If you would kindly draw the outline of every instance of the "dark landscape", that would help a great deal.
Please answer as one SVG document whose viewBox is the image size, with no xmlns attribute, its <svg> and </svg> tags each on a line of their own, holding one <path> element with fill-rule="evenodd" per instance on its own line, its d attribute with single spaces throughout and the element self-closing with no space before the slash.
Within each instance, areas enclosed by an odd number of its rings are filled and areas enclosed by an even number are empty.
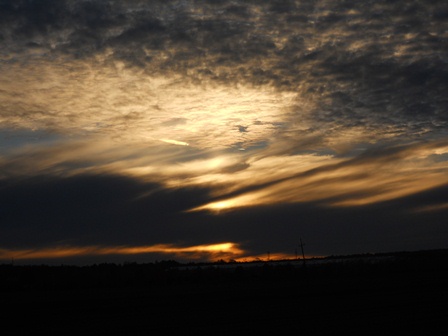
<svg viewBox="0 0 448 336">
<path fill-rule="evenodd" d="M 273 261 L 251 263 L 232 263 L 223 261 L 207 264 L 182 264 L 171 260 L 145 264 L 130 263 L 120 264 L 99 264 L 87 266 L 21 266 L 4 264 L 0 266 L 0 296 L 4 311 L 2 315 L 2 335 L 270 335 L 325 335 L 346 334 L 369 335 L 444 335 L 448 330 L 446 320 L 448 313 L 448 249 L 427 251 L 341 256 L 318 259 Z"/>
</svg>

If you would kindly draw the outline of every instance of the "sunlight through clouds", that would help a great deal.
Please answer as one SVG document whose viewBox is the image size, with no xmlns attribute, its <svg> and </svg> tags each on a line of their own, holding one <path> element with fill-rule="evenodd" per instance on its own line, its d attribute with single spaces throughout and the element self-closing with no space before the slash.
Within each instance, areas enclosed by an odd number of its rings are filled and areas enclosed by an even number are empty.
<svg viewBox="0 0 448 336">
<path fill-rule="evenodd" d="M 229 241 L 236 245 L 224 249 L 230 251 L 270 235 L 271 223 L 262 229 L 255 214 L 281 205 L 298 213 L 283 217 L 292 233 L 303 229 L 291 219 L 317 208 L 325 215 L 339 210 L 344 215 L 374 206 L 408 204 L 400 214 L 444 214 L 446 201 L 445 189 L 448 184 L 447 113 L 448 71 L 446 3 L 442 0 L 424 1 L 241 1 L 237 0 L 209 1 L 131 1 L 63 0 L 51 2 L 31 0 L 0 2 L 0 222 L 0 246 L 14 245 L 4 237 L 14 237 L 18 246 L 56 246 L 55 242 L 72 241 L 68 232 L 77 233 L 73 246 L 161 246 L 158 242 L 173 242 L 173 254 L 179 241 L 191 246 L 212 246 L 208 242 Z M 110 209 L 101 202 L 109 196 L 116 204 Z M 84 186 L 85 195 L 73 186 L 77 183 Z M 249 237 L 244 230 L 255 232 L 258 238 Z M 30 218 L 21 217 L 30 210 Z M 383 210 L 390 215 L 399 212 Z"/>
<path fill-rule="evenodd" d="M 328 157 L 324 160 L 317 159 L 314 168 L 310 165 L 305 165 L 305 169 L 301 170 L 295 166 L 287 170 L 285 166 L 281 165 L 284 171 L 284 178 L 279 174 L 269 174 L 270 179 L 251 181 L 254 191 L 243 191 L 236 196 L 201 206 L 190 211 L 208 210 L 215 212 L 242 207 L 264 205 L 279 203 L 319 202 L 332 206 L 356 206 L 385 201 L 410 195 L 447 184 L 448 178 L 446 171 L 448 167 L 448 161 L 435 162 L 432 155 L 445 153 L 445 143 L 439 143 L 429 144 L 412 146 L 399 149 L 395 154 L 390 156 L 387 152 L 360 160 L 354 159 L 345 160 Z M 234 183 L 244 190 L 244 183 L 247 179 Z M 263 173 L 259 171 L 252 171 L 253 176 L 262 177 Z M 300 161 L 306 161 L 307 157 L 298 157 L 295 162 Z M 250 172 L 250 168 L 243 173 Z M 262 186 L 257 188 L 257 183 Z"/>
<path fill-rule="evenodd" d="M 13 66 L 6 70 L 4 78 L 0 83 L 3 110 L 0 119 L 4 127 L 51 131 L 69 136 L 80 137 L 100 136 L 117 143 L 148 142 L 161 141 L 177 145 L 189 145 L 198 148 L 249 147 L 275 134 L 276 124 L 282 122 L 286 107 L 296 95 L 286 92 L 276 92 L 274 88 L 224 85 L 207 85 L 197 86 L 178 76 L 164 77 L 153 77 L 141 70 L 135 69 L 119 68 L 102 64 L 70 61 L 57 66 L 44 62 Z M 167 133 L 172 138 L 166 139 Z"/>
<path fill-rule="evenodd" d="M 37 259 L 66 258 L 80 256 L 122 255 L 134 255 L 152 253 L 159 253 L 169 255 L 175 255 L 179 257 L 193 259 L 206 257 L 212 259 L 235 257 L 241 257 L 245 252 L 239 248 L 237 244 L 227 242 L 225 243 L 182 247 L 166 244 L 160 244 L 152 246 L 116 246 L 118 247 L 92 246 L 76 247 L 72 246 L 66 247 L 44 248 L 39 249 L 15 250 L 0 249 L 0 260 L 12 260 L 10 259 L 20 260 L 24 259 L 28 260 Z"/>
</svg>

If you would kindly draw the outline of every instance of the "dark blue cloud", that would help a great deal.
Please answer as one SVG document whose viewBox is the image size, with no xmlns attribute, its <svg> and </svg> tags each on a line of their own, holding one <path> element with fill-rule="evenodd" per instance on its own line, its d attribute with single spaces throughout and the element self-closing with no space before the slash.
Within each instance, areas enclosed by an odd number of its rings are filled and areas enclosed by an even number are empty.
<svg viewBox="0 0 448 336">
<path fill-rule="evenodd" d="M 0 187 L 0 201 L 1 207 L 0 216 L 2 224 L 0 245 L 4 247 L 23 246 L 45 246 L 62 242 L 76 245 L 91 244 L 152 244 L 179 238 L 177 231 L 178 226 L 184 225 L 180 220 L 184 211 L 199 205 L 207 199 L 207 191 L 198 189 L 167 190 L 154 183 L 140 183 L 132 179 L 118 176 L 96 175 L 81 175 L 67 178 L 60 178 L 48 176 L 37 176 L 29 178 L 2 180 Z"/>
<path fill-rule="evenodd" d="M 429 212 L 415 212 L 418 208 L 447 204 L 448 186 L 442 187 L 395 200 L 359 207 L 330 208 L 318 203 L 289 204 L 247 208 L 223 213 L 217 216 L 203 212 L 195 213 L 185 213 L 189 208 L 202 204 L 210 197 L 206 189 L 188 189 L 166 190 L 155 184 L 142 183 L 125 177 L 88 175 L 68 178 L 36 177 L 27 180 L 1 181 L 0 188 L 0 238 L 0 247 L 5 248 L 34 248 L 63 245 L 70 246 L 102 245 L 107 246 L 137 246 L 167 243 L 190 246 L 231 241 L 239 244 L 250 255 L 262 255 L 269 251 L 293 254 L 301 237 L 307 244 L 307 253 L 311 255 L 341 254 L 434 248 L 443 248 L 448 231 L 445 224 L 447 208 Z M 160 259 L 161 255 L 146 255 L 137 259 L 148 260 Z"/>
</svg>

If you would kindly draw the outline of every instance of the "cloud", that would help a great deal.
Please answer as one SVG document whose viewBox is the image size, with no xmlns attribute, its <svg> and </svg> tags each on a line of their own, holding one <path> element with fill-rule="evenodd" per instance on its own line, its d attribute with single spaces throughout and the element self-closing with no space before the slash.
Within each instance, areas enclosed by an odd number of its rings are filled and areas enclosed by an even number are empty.
<svg viewBox="0 0 448 336">
<path fill-rule="evenodd" d="M 88 244 L 114 244 L 118 241 L 122 244 L 127 244 L 126 240 L 135 244 L 138 240 L 143 244 L 156 244 L 167 239 L 181 240 L 183 230 L 179 214 L 207 197 L 207 190 L 188 188 L 173 190 L 167 190 L 155 183 L 141 183 L 135 180 L 120 176 L 91 174 L 62 178 L 56 178 L 50 175 L 26 178 L 2 180 L 1 197 L 2 238 L 0 243 L 2 247 L 15 246 L 38 246 L 66 242 L 71 245 Z M 171 230 L 177 232 L 172 237 Z M 172 220 L 165 222 L 170 216 Z"/>
<path fill-rule="evenodd" d="M 159 139 L 162 141 L 166 143 L 182 146 L 188 146 L 189 144 L 185 142 L 169 139 Z"/>
<path fill-rule="evenodd" d="M 446 150 L 446 141 L 433 143 L 381 148 L 368 151 L 354 158 L 344 159 L 334 157 L 298 156 L 289 156 L 288 159 L 271 157 L 270 161 L 272 165 L 269 170 L 262 171 L 258 161 L 245 170 L 227 177 L 227 182 L 234 180 L 234 188 L 227 194 L 220 195 L 219 199 L 191 210 L 192 211 L 210 210 L 219 212 L 233 208 L 280 203 L 318 202 L 333 206 L 353 206 L 381 202 L 414 194 L 444 185 L 448 182 L 446 175 L 447 164 L 445 160 L 437 162 L 433 158 L 444 154 Z M 257 177 L 252 179 L 247 176 Z"/>
<path fill-rule="evenodd" d="M 222 85 L 205 88 L 197 87 L 185 82 L 180 78 L 149 77 L 138 71 L 122 70 L 100 64 L 93 69 L 91 64 L 74 61 L 55 68 L 53 63 L 43 63 L 38 66 L 12 66 L 4 72 L 5 77 L 0 82 L 3 100 L 0 122 L 7 128 L 44 130 L 75 137 L 111 138 L 118 143 L 153 142 L 164 141 L 168 132 L 172 140 L 182 142 L 198 148 L 248 147 L 262 141 L 278 130 L 275 124 L 281 120 L 285 108 L 292 97 L 292 93 L 277 93 L 271 88 L 258 89 L 244 86 L 234 87 Z M 243 123 L 251 129 L 247 132 L 241 133 L 238 128 Z"/>
<path fill-rule="evenodd" d="M 317 202 L 281 203 L 256 206 L 213 215 L 202 212 L 188 213 L 184 210 L 206 202 L 209 196 L 206 189 L 183 188 L 168 190 L 160 186 L 118 176 L 84 176 L 57 178 L 50 176 L 41 176 L 26 180 L 2 180 L 0 184 L 0 198 L 1 242 L 3 259 L 9 261 L 11 257 L 29 262 L 52 261 L 57 263 L 81 260 L 92 263 L 104 260 L 127 260 L 152 261 L 157 259 L 198 260 L 236 259 L 247 260 L 257 256 L 265 256 L 268 250 L 273 257 L 276 253 L 292 256 L 300 238 L 306 242 L 306 255 L 323 255 L 443 247 L 446 235 L 446 209 L 442 208 L 431 212 L 413 211 L 421 208 L 446 204 L 447 184 L 393 200 L 355 207 L 327 207 Z"/>
<path fill-rule="evenodd" d="M 0 249 L 0 260 L 12 260 L 17 261 L 26 260 L 28 261 L 36 259 L 40 260 L 45 259 L 50 260 L 54 259 L 58 260 L 67 258 L 82 257 L 110 256 L 119 255 L 129 256 L 145 254 L 164 254 L 167 256 L 173 256 L 181 259 L 192 260 L 194 259 L 205 260 L 231 259 L 240 257 L 243 253 L 234 243 L 226 243 L 183 247 L 163 244 L 149 246 L 83 246 L 77 247 L 69 246 L 52 248 L 48 247 L 37 249 L 16 250 Z"/>
<path fill-rule="evenodd" d="M 324 127 L 328 133 L 335 134 L 344 128 L 364 125 L 364 130 L 378 133 L 384 130 L 390 135 L 437 133 L 447 120 L 445 112 L 447 108 L 443 93 L 447 88 L 445 39 L 446 24 L 438 17 L 443 4 L 439 1 L 430 4 L 380 1 L 374 4 L 321 1 L 317 4 L 283 2 L 273 5 L 261 3 L 232 2 L 224 1 L 219 4 L 175 1 L 169 3 L 156 1 L 148 2 L 135 1 L 125 4 L 118 2 L 62 1 L 56 6 L 47 6 L 40 1 L 20 2 L 13 4 L 3 4 L 4 14 L 3 37 L 9 47 L 4 52 L 4 56 L 21 65 L 48 59 L 59 60 L 63 64 L 69 59 L 91 60 L 96 58 L 107 64 L 123 61 L 125 65 L 139 68 L 150 76 L 178 75 L 184 79 L 203 86 L 212 83 L 241 83 L 253 85 L 271 85 L 277 89 L 296 92 L 298 101 L 308 100 L 314 106 L 305 116 Z M 293 121 L 303 117 L 303 111 L 295 109 L 291 116 Z M 36 47 L 42 51 L 36 55 Z"/>
<path fill-rule="evenodd" d="M 360 151 L 356 156 L 342 156 L 320 153 L 285 155 L 269 154 L 270 147 L 252 153 L 195 150 L 185 146 L 150 147 L 145 145 L 119 146 L 113 143 L 97 141 L 94 146 L 88 141 L 79 141 L 42 148 L 30 147 L 19 151 L 0 161 L 4 177 L 33 176 L 37 174 L 48 174 L 68 177 L 86 174 L 113 174 L 139 180 L 146 183 L 156 183 L 164 188 L 175 190 L 179 188 L 203 188 L 209 190 L 210 201 L 185 210 L 226 210 L 231 208 L 264 205 L 275 203 L 319 202 L 333 206 L 352 206 L 379 202 L 402 197 L 440 186 L 448 182 L 446 178 L 447 163 L 445 156 L 447 149 L 446 141 L 417 142 L 413 144 L 391 146 L 390 144 Z"/>
<path fill-rule="evenodd" d="M 406 229 L 406 224 L 391 224 L 396 219 L 422 227 L 405 213 L 434 216 L 434 231 L 444 237 L 439 218 L 445 211 L 446 200 L 434 196 L 446 185 L 447 156 L 446 141 L 448 75 L 446 5 L 443 0 L 427 3 L 420 1 L 317 1 L 124 1 L 24 1 L 0 2 L 0 166 L 3 206 L 0 215 L 8 220 L 7 234 L 17 236 L 19 248 L 35 247 L 40 238 L 46 245 L 71 239 L 70 246 L 153 246 L 161 243 L 176 246 L 201 246 L 226 241 L 236 243 L 244 252 L 262 255 L 268 247 L 273 223 L 284 221 L 286 226 L 274 234 L 279 239 L 290 230 L 297 237 L 302 229 L 314 238 L 336 229 L 339 238 L 347 229 L 360 233 L 368 247 L 369 238 L 356 227 L 363 209 L 373 218 L 379 206 L 380 219 L 392 227 L 380 226 L 377 231 L 390 234 L 389 247 L 399 240 L 393 228 Z M 410 208 L 396 217 L 391 215 L 401 202 Z M 292 218 L 298 216 L 313 224 L 296 227 Z M 366 231 L 376 238 L 374 221 L 366 223 Z M 327 236 L 320 244 L 338 248 Z M 334 219 L 339 227 L 334 229 L 329 223 Z M 399 246 L 417 246 L 414 241 Z M 30 217 L 18 209 L 29 209 Z M 426 192 L 435 197 L 425 201 Z M 349 240 L 356 245 L 354 232 Z"/>
</svg>

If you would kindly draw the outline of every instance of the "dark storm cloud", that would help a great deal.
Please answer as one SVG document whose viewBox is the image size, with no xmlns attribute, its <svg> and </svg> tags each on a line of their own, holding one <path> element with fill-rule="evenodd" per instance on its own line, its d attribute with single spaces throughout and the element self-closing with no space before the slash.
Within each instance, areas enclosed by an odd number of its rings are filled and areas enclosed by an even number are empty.
<svg viewBox="0 0 448 336">
<path fill-rule="evenodd" d="M 380 124 L 393 126 L 388 132 L 397 135 L 404 133 L 418 135 L 429 132 L 443 133 L 447 119 L 448 102 L 445 93 L 448 89 L 448 26 L 444 1 L 318 1 L 276 1 L 272 2 L 246 1 L 107 1 L 5 1 L 1 1 L 2 43 L 7 46 L 5 53 L 17 53 L 12 62 L 37 54 L 46 57 L 60 57 L 66 55 L 78 58 L 90 57 L 108 51 L 106 60 L 121 60 L 132 66 L 138 66 L 150 73 L 179 73 L 194 81 L 248 82 L 254 84 L 271 84 L 281 90 L 291 90 L 300 93 L 300 99 L 312 99 L 318 102 L 310 118 L 325 125 L 331 131 L 337 132 L 342 127 L 364 126 L 367 132 L 373 132 Z M 291 119 L 297 118 L 293 111 Z"/>
<path fill-rule="evenodd" d="M 58 178 L 42 176 L 29 179 L 0 181 L 0 219 L 2 223 L 0 241 L 1 248 L 46 248 L 50 246 L 142 246 L 166 242 L 189 246 L 207 243 L 230 241 L 238 243 L 247 255 L 263 255 L 270 251 L 281 251 L 292 255 L 301 237 L 307 242 L 307 254 L 314 255 L 333 253 L 338 254 L 444 247 L 444 238 L 448 234 L 445 222 L 447 209 L 430 212 L 413 212 L 418 207 L 446 204 L 448 187 L 444 186 L 396 200 L 355 208 L 329 208 L 312 202 L 296 204 L 253 207 L 216 216 L 205 213 L 184 213 L 187 209 L 202 203 L 209 197 L 207 190 L 186 188 L 168 191 L 155 184 L 142 183 L 132 179 L 115 176 L 95 176 L 84 175 L 70 178 Z M 164 258 L 159 253 L 149 256 L 150 260 Z M 145 257 L 131 257 L 144 261 Z M 130 257 L 120 257 L 126 261 Z M 86 261 L 100 260 L 94 258 Z"/>
<path fill-rule="evenodd" d="M 107 175 L 81 175 L 76 177 L 62 178 L 40 176 L 29 178 L 2 180 L 0 184 L 0 203 L 1 239 L 0 244 L 3 248 L 26 246 L 43 247 L 57 243 L 78 246 L 88 244 L 150 244 L 180 240 L 183 234 L 182 212 L 207 200 L 207 190 L 185 188 L 176 190 L 167 190 L 154 183 L 141 183 L 129 178 Z M 201 237 L 187 236 L 186 240 L 196 243 L 196 238 L 201 243 Z"/>
<path fill-rule="evenodd" d="M 230 235 L 237 231 L 239 240 L 247 250 L 265 257 L 268 251 L 281 251 L 293 255 L 301 239 L 306 243 L 305 252 L 310 255 L 316 255 L 364 253 L 441 248 L 446 246 L 445 238 L 448 233 L 446 222 L 447 209 L 431 212 L 413 212 L 414 207 L 420 206 L 420 202 L 433 205 L 442 203 L 446 204 L 447 198 L 447 186 L 430 191 L 419 193 L 413 196 L 378 204 L 359 207 L 330 208 L 314 203 L 288 204 L 258 207 L 223 214 L 215 218 L 215 226 L 225 228 L 223 235 Z"/>
</svg>

